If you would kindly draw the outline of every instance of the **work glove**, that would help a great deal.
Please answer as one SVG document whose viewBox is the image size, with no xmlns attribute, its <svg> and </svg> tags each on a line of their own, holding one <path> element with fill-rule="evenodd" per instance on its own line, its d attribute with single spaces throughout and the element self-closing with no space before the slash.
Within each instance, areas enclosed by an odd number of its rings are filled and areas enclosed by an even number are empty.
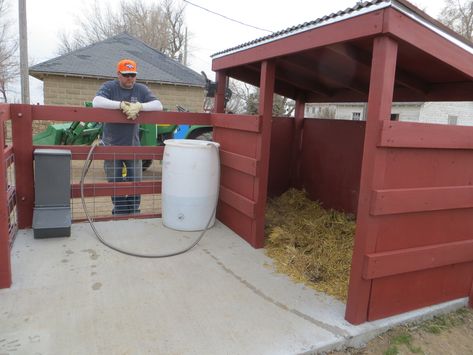
<svg viewBox="0 0 473 355">
<path fill-rule="evenodd" d="M 134 103 L 124 101 L 120 103 L 120 107 L 123 112 L 127 117 L 127 119 L 134 120 L 137 118 L 142 108 L 142 104 L 138 102 Z"/>
</svg>

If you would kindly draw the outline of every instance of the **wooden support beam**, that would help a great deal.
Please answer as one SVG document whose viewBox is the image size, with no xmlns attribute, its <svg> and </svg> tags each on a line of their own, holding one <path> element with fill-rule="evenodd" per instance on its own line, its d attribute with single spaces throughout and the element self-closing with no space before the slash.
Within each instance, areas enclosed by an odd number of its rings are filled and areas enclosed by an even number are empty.
<svg viewBox="0 0 473 355">
<path fill-rule="evenodd" d="M 325 48 L 324 48 L 316 52 L 308 52 L 304 58 L 299 57 L 298 61 L 300 61 L 302 65 L 312 63 L 312 67 L 316 62 L 319 69 L 321 78 L 322 76 L 325 82 L 329 81 L 338 86 L 346 88 L 366 97 L 368 94 L 368 82 L 362 82 L 354 77 L 352 72 L 348 71 L 344 68 L 339 67 L 340 63 L 336 63 L 336 57 L 333 52 Z M 369 73 L 369 67 L 365 68 Z M 353 65 L 354 70 L 357 65 Z M 368 75 L 366 80 L 370 80 Z M 344 64 L 348 63 L 345 59 Z"/>
<path fill-rule="evenodd" d="M 348 296 L 346 315 L 346 319 L 353 324 L 363 323 L 368 319 L 371 288 L 371 281 L 363 278 L 363 271 L 365 255 L 375 252 L 379 226 L 379 220 L 370 215 L 371 194 L 373 190 L 381 188 L 384 181 L 386 158 L 386 151 L 377 148 L 379 137 L 379 128 L 382 122 L 390 120 L 397 58 L 397 43 L 387 36 L 381 36 L 374 39 L 370 81 L 367 122 L 366 123 L 359 196 L 357 212 L 357 225 Z"/>
<path fill-rule="evenodd" d="M 217 91 L 215 95 L 213 112 L 218 113 L 223 113 L 225 109 L 225 94 L 227 82 L 227 77 L 225 72 L 223 71 L 217 71 L 216 76 Z"/>
<path fill-rule="evenodd" d="M 301 167 L 301 160 L 303 137 L 304 116 L 305 112 L 305 101 L 303 97 L 299 96 L 296 100 L 295 107 L 294 128 L 294 132 L 292 144 L 291 165 L 291 185 L 297 188 L 301 187 L 300 173 Z"/>
<path fill-rule="evenodd" d="M 335 44 L 331 46 L 326 47 L 327 50 L 354 61 L 359 65 L 368 68 L 371 66 L 371 57 L 372 57 L 370 53 L 354 46 L 354 45 L 347 43 L 341 44 Z M 428 84 L 411 73 L 407 73 L 398 67 L 396 70 L 396 77 L 395 82 L 414 91 L 423 95 L 427 93 L 429 89 Z"/>
<path fill-rule="evenodd" d="M 279 59 L 276 63 L 282 65 L 277 65 L 276 74 L 276 80 L 281 80 L 288 83 L 293 85 L 307 92 L 317 94 L 323 97 L 328 97 L 332 94 L 330 89 L 318 82 L 318 78 L 314 78 L 314 71 L 310 70 L 311 66 L 308 67 L 301 65 L 294 61 L 292 60 L 284 59 Z M 301 76 L 305 79 L 296 78 L 296 74 L 290 74 L 293 72 L 299 73 L 297 75 Z M 286 75 L 284 68 L 289 68 Z M 317 63 L 313 62 L 312 66 Z"/>
<path fill-rule="evenodd" d="M 259 174 L 255 179 L 254 186 L 253 199 L 256 203 L 255 215 L 255 219 L 252 224 L 252 245 L 257 248 L 264 247 L 264 236 L 265 214 L 267 195 L 269 167 L 269 161 L 271 137 L 272 117 L 273 100 L 275 77 L 275 63 L 271 61 L 263 61 L 261 68 L 259 113 L 262 117 L 262 128 L 261 133 L 257 141 L 256 154 L 256 159 L 260 164 Z"/>
<path fill-rule="evenodd" d="M 17 194 L 18 224 L 20 229 L 29 228 L 32 226 L 34 195 L 33 151 L 32 136 L 32 106 L 26 105 L 12 105 L 11 111 L 12 117 L 12 129 L 13 139 L 15 143 L 14 147 L 15 159 L 15 173 Z"/>
</svg>

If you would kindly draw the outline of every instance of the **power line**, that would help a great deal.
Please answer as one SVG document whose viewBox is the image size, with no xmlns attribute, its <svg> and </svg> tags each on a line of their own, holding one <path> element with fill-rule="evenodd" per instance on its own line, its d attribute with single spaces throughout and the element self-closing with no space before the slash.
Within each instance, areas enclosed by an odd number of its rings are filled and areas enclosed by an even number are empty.
<svg viewBox="0 0 473 355">
<path fill-rule="evenodd" d="M 196 4 L 186 0 L 183 0 L 184 2 L 201 9 L 205 11 L 209 12 L 213 14 L 224 18 L 231 21 L 238 23 L 242 25 L 256 29 L 262 31 L 273 33 L 273 31 L 272 31 L 254 26 L 228 17 L 219 13 L 213 11 Z"/>
</svg>

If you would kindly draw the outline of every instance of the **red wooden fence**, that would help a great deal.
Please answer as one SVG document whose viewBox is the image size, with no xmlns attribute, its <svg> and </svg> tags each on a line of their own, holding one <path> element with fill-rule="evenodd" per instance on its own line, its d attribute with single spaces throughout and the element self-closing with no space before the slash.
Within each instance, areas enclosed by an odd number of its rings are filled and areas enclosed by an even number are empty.
<svg viewBox="0 0 473 355">
<path fill-rule="evenodd" d="M 217 217 L 252 245 L 256 245 L 256 237 L 254 231 L 254 225 L 256 216 L 255 181 L 256 177 L 260 172 L 261 166 L 257 158 L 257 141 L 261 134 L 260 123 L 262 119 L 258 116 L 248 116 L 224 114 L 214 114 L 212 120 L 214 128 L 214 139 L 220 143 L 221 175 L 220 198 Z"/>
<path fill-rule="evenodd" d="M 363 264 L 363 277 L 372 282 L 368 319 L 377 319 L 409 310 L 470 295 L 473 279 L 473 147 L 471 139 L 473 135 L 473 127 L 450 126 L 395 122 L 383 122 L 377 149 L 386 151 L 384 181 L 382 185 L 372 191 L 370 214 L 378 223 L 376 247 L 372 252 L 366 254 Z"/>
<path fill-rule="evenodd" d="M 15 211 L 16 207 L 16 193 L 15 188 L 9 180 L 9 169 L 13 169 L 13 150 L 11 144 L 6 143 L 5 131 L 6 123 L 11 118 L 10 105 L 6 104 L 0 104 L 0 120 L 1 124 L 0 135 L 0 147 L 2 147 L 2 153 L 0 159 L 0 249 L 0 288 L 5 288 L 10 287 L 12 280 L 11 276 L 10 251 L 12 245 L 18 228 Z"/>
</svg>

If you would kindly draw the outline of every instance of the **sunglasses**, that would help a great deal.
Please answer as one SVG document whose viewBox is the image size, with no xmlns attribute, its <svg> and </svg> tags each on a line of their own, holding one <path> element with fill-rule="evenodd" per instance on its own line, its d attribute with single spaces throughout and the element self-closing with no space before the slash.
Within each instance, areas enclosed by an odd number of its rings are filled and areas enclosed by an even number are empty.
<svg viewBox="0 0 473 355">
<path fill-rule="evenodd" d="M 132 78 L 136 77 L 136 74 L 132 73 L 129 73 L 125 74 L 121 74 L 122 76 L 128 78 L 128 77 L 132 77 Z"/>
</svg>

